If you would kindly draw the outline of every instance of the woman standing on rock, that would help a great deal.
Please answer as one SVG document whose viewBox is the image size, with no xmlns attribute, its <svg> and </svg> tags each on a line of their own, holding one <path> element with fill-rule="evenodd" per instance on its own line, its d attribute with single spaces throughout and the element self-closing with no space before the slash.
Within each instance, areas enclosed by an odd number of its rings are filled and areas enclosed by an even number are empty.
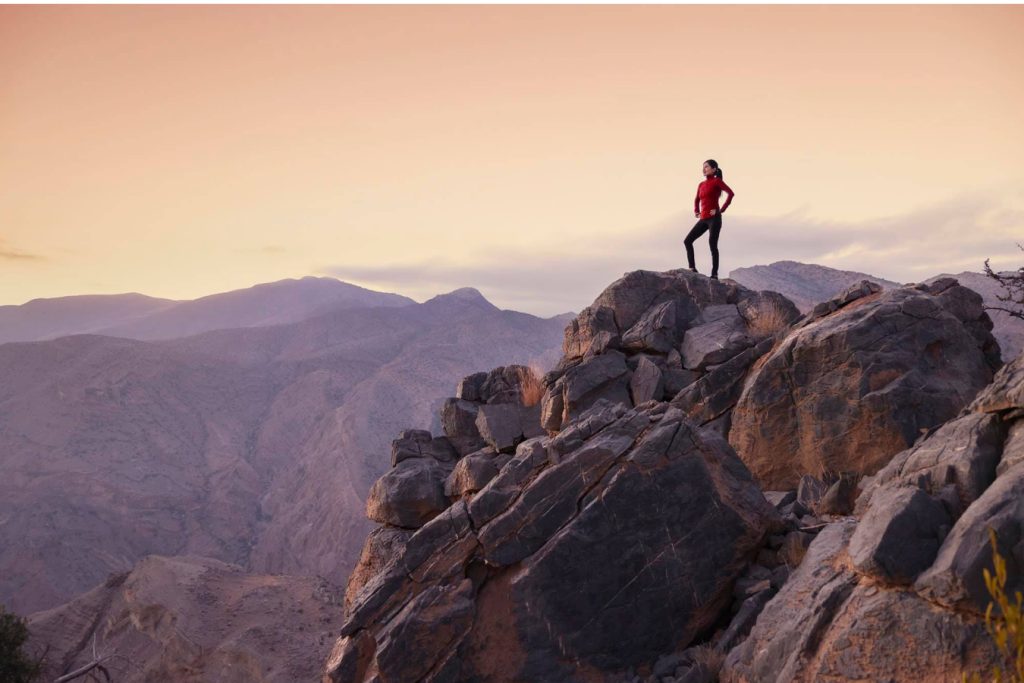
<svg viewBox="0 0 1024 683">
<path fill-rule="evenodd" d="M 716 160 L 710 159 L 703 163 L 703 173 L 705 180 L 698 185 L 695 201 L 695 217 L 700 218 L 684 240 L 690 270 L 697 272 L 695 265 L 693 245 L 694 241 L 710 229 L 709 243 L 712 256 L 712 279 L 718 279 L 719 255 L 717 246 L 722 223 L 721 215 L 730 204 L 735 194 L 722 180 L 723 174 Z M 718 201 L 723 189 L 728 195 L 724 205 L 719 208 Z"/>
</svg>

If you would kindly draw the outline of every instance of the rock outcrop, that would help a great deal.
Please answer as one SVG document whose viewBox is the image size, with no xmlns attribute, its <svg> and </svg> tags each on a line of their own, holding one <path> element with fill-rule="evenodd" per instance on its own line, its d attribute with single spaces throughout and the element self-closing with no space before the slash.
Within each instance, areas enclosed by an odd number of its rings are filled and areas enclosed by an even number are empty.
<svg viewBox="0 0 1024 683">
<path fill-rule="evenodd" d="M 892 459 L 877 475 L 866 480 L 856 506 L 860 519 L 849 518 L 828 524 L 810 546 L 802 566 L 763 610 L 748 639 L 728 653 L 722 676 L 724 682 L 808 681 L 837 680 L 955 681 L 965 674 L 990 671 L 998 659 L 982 617 L 989 601 L 982 574 L 993 565 L 987 529 L 995 529 L 1008 569 L 1007 594 L 1023 589 L 1024 543 L 1024 466 L 1015 458 L 1019 446 L 1015 438 L 1024 422 L 1024 356 L 998 371 L 994 381 L 959 414 Z"/>
<path fill-rule="evenodd" d="M 525 440 L 501 472 L 469 500 L 461 499 L 413 534 L 400 553 L 359 589 L 328 665 L 326 681 L 551 680 L 617 680 L 626 671 L 683 649 L 716 623 L 732 601 L 732 588 L 779 519 L 727 442 L 712 431 L 696 427 L 679 409 L 654 401 L 633 408 L 601 401 L 556 436 Z"/>
<path fill-rule="evenodd" d="M 930 284 L 883 290 L 868 280 L 817 306 L 752 369 L 732 414 L 730 441 L 761 484 L 768 489 L 793 489 L 802 475 L 847 472 L 872 475 L 929 430 L 952 418 L 989 382 L 1001 363 L 991 324 L 978 295 L 948 279 Z"/>
<path fill-rule="evenodd" d="M 346 595 L 346 619 L 326 667 L 324 682 L 453 681 L 586 681 L 676 683 L 713 680 L 723 657 L 722 681 L 915 680 L 942 681 L 991 666 L 996 656 L 983 626 L 984 586 L 979 581 L 987 550 L 984 528 L 996 527 L 1012 573 L 1024 566 L 1024 473 L 1024 359 L 1000 370 L 999 350 L 977 296 L 952 280 L 885 291 L 866 281 L 801 317 L 785 298 L 682 271 L 637 271 L 612 284 L 566 328 L 563 359 L 539 386 L 526 387 L 504 368 L 466 378 L 442 409 L 443 438 L 410 429 L 396 446 L 395 469 L 420 458 L 422 495 L 401 504 L 414 518 L 411 524 L 395 510 L 369 538 Z M 526 394 L 541 399 L 527 409 Z"/>
</svg>

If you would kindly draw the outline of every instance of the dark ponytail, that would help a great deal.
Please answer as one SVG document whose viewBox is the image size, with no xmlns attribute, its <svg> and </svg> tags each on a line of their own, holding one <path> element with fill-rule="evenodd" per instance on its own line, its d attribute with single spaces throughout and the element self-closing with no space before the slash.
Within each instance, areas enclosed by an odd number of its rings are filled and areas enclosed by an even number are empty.
<svg viewBox="0 0 1024 683">
<path fill-rule="evenodd" d="M 720 179 L 724 178 L 723 177 L 723 173 L 718 164 L 714 159 L 709 159 L 704 162 L 708 164 L 715 169 L 714 176 Z"/>
</svg>

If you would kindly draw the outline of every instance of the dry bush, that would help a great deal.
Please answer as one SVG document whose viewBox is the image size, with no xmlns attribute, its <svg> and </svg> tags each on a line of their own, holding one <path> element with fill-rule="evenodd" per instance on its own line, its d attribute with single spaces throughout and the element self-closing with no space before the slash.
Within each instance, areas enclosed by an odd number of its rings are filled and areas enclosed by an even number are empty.
<svg viewBox="0 0 1024 683">
<path fill-rule="evenodd" d="M 518 375 L 522 404 L 527 407 L 531 407 L 539 403 L 544 393 L 544 389 L 542 383 L 542 373 L 537 363 L 531 362 L 530 367 L 518 367 Z"/>
<path fill-rule="evenodd" d="M 694 665 L 702 667 L 716 678 L 723 665 L 726 655 L 710 645 L 705 644 L 696 647 L 692 657 Z"/>
<path fill-rule="evenodd" d="M 773 301 L 769 301 L 767 306 L 759 311 L 757 316 L 749 322 L 748 327 L 752 335 L 759 339 L 771 337 L 789 328 L 790 324 L 787 318 L 786 310 Z"/>
<path fill-rule="evenodd" d="M 998 540 L 995 530 L 989 527 L 989 535 L 992 551 L 994 572 L 984 568 L 983 575 L 987 589 L 991 599 L 985 614 L 986 629 L 996 645 L 1006 668 L 996 667 L 992 674 L 993 683 L 1019 683 L 1024 681 L 1024 597 L 1019 590 L 1015 592 L 1012 600 L 1006 593 L 1005 588 L 1008 580 L 1006 560 L 998 551 Z M 969 677 L 964 673 L 963 681 L 973 683 L 981 683 L 983 677 L 976 673 Z"/>
</svg>

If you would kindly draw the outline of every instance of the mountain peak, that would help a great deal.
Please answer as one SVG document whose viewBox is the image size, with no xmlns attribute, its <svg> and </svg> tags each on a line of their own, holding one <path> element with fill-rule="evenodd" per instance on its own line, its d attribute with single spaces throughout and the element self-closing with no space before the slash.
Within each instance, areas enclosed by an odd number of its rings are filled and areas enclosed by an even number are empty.
<svg viewBox="0 0 1024 683">
<path fill-rule="evenodd" d="M 428 304 L 438 304 L 473 305 L 490 309 L 499 310 L 495 306 L 484 297 L 480 291 L 472 287 L 462 287 L 446 293 L 437 295 L 423 303 Z"/>
</svg>

